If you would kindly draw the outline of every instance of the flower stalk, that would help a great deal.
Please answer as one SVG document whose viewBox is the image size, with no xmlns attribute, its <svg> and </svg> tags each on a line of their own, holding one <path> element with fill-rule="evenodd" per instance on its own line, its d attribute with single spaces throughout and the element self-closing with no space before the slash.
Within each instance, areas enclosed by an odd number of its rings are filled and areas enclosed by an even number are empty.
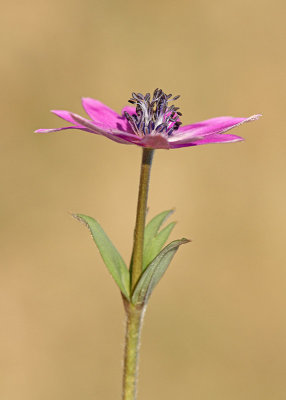
<svg viewBox="0 0 286 400">
<path fill-rule="evenodd" d="M 137 384 L 138 362 L 141 330 L 144 310 L 141 306 L 139 307 L 134 305 L 128 302 L 125 306 L 127 317 L 126 325 L 125 346 L 124 358 L 123 381 L 123 387 L 122 400 L 136 400 Z"/>
<path fill-rule="evenodd" d="M 134 242 L 132 255 L 132 259 L 130 268 L 131 276 L 131 293 L 132 293 L 140 276 L 142 272 L 143 251 L 145 222 L 146 217 L 147 203 L 150 175 L 154 149 L 144 148 L 143 151 L 142 156 L 141 173 L 140 178 L 138 199 L 136 221 L 134 233 Z"/>
<path fill-rule="evenodd" d="M 125 342 L 123 378 L 123 389 L 122 400 L 136 400 L 137 375 L 141 329 L 144 311 L 144 305 L 136 306 L 124 299 L 124 304 L 127 316 Z M 144 234 L 148 194 L 151 168 L 154 150 L 153 149 L 143 148 L 138 198 L 136 220 L 134 234 L 134 240 L 132 256 L 130 268 L 131 289 L 132 294 L 142 272 L 143 266 L 143 256 Z"/>
</svg>

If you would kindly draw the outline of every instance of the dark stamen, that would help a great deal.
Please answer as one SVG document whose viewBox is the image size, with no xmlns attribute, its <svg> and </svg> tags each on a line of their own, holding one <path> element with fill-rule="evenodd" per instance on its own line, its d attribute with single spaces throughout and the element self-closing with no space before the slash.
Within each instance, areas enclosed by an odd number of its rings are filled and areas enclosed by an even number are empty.
<svg viewBox="0 0 286 400">
<path fill-rule="evenodd" d="M 165 94 L 161 89 L 157 88 L 153 94 L 153 98 L 148 92 L 145 96 L 140 93 L 132 93 L 132 96 L 129 102 L 136 105 L 136 114 L 132 116 L 125 111 L 125 116 L 133 130 L 138 135 L 144 135 L 161 133 L 170 136 L 172 135 L 173 131 L 178 129 L 181 124 L 178 120 L 182 113 L 178 111 L 180 108 L 173 105 L 169 106 L 169 102 L 177 100 L 180 96 L 176 96 L 172 98 L 172 94 Z"/>
</svg>

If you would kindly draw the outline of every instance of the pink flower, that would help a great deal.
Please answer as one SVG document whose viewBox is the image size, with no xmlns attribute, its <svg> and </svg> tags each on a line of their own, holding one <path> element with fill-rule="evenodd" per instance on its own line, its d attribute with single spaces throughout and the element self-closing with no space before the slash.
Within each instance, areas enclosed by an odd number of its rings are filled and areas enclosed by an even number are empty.
<svg viewBox="0 0 286 400">
<path fill-rule="evenodd" d="M 70 126 L 52 129 L 40 129 L 35 132 L 46 133 L 60 131 L 70 129 L 78 129 L 83 131 L 101 135 L 119 143 L 126 144 L 133 144 L 147 148 L 160 149 L 171 149 L 213 143 L 223 143 L 240 141 L 244 139 L 238 136 L 226 133 L 227 131 L 244 123 L 258 119 L 261 115 L 255 115 L 248 118 L 218 117 L 183 126 L 180 121 L 181 114 L 178 107 L 168 104 L 180 98 L 178 96 L 166 95 L 161 89 L 154 90 L 153 99 L 149 92 L 144 96 L 140 93 L 133 93 L 129 102 L 135 105 L 124 107 L 120 115 L 99 101 L 91 98 L 83 98 L 82 101 L 83 106 L 90 119 L 84 118 L 68 111 L 60 110 L 53 110 L 52 112 L 72 124 Z"/>
</svg>

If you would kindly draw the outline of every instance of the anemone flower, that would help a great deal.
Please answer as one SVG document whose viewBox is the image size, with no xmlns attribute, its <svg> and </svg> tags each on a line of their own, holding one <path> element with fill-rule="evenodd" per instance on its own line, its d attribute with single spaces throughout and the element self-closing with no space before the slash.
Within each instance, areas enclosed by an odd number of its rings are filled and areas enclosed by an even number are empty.
<svg viewBox="0 0 286 400">
<path fill-rule="evenodd" d="M 71 112 L 63 110 L 52 110 L 53 113 L 70 123 L 70 126 L 52 129 L 40 129 L 35 132 L 42 133 L 54 132 L 71 129 L 76 129 L 104 136 L 116 142 L 124 144 L 132 144 L 151 149 L 170 149 L 214 143 L 221 143 L 236 142 L 244 139 L 239 136 L 226 133 L 227 131 L 244 123 L 258 119 L 261 115 L 256 115 L 246 118 L 236 118 L 228 116 L 218 117 L 209 119 L 188 125 L 182 125 L 180 118 L 183 115 L 179 112 L 179 108 L 169 104 L 179 98 L 179 96 L 166 95 L 161 89 L 156 89 L 153 94 L 152 98 L 149 92 L 144 96 L 140 93 L 132 93 L 132 98 L 128 101 L 134 106 L 127 106 L 122 109 L 121 116 L 100 101 L 90 98 L 82 98 L 82 104 L 84 109 L 88 115 L 89 119 L 80 116 Z"/>
</svg>

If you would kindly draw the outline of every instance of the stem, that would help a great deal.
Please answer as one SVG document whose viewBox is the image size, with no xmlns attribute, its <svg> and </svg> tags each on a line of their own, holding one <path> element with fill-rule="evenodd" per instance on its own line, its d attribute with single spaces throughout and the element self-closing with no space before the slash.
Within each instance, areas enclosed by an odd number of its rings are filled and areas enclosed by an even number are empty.
<svg viewBox="0 0 286 400">
<path fill-rule="evenodd" d="M 140 339 L 141 327 L 144 311 L 144 306 L 136 306 L 124 299 L 124 304 L 127 317 L 125 343 L 123 382 L 123 400 L 136 400 L 137 375 Z M 144 237 L 145 222 L 150 174 L 154 149 L 143 148 L 141 169 L 136 220 L 134 234 L 134 240 L 132 256 L 130 268 L 131 288 L 131 295 L 142 272 Z"/>
<path fill-rule="evenodd" d="M 142 307 L 138 308 L 130 303 L 126 305 L 127 320 L 126 325 L 125 348 L 124 361 L 123 384 L 123 393 L 122 400 L 136 400 L 137 375 L 138 365 L 139 350 L 141 329 L 144 310 L 143 311 Z"/>
<path fill-rule="evenodd" d="M 147 201 L 149 184 L 152 161 L 154 151 L 153 149 L 143 148 L 141 170 L 138 199 L 137 208 L 137 212 L 135 228 L 134 235 L 134 241 L 132 257 L 131 270 L 131 293 L 132 293 L 141 274 L 142 270 L 143 253 L 144 237 L 145 221 L 147 205 Z"/>
</svg>

